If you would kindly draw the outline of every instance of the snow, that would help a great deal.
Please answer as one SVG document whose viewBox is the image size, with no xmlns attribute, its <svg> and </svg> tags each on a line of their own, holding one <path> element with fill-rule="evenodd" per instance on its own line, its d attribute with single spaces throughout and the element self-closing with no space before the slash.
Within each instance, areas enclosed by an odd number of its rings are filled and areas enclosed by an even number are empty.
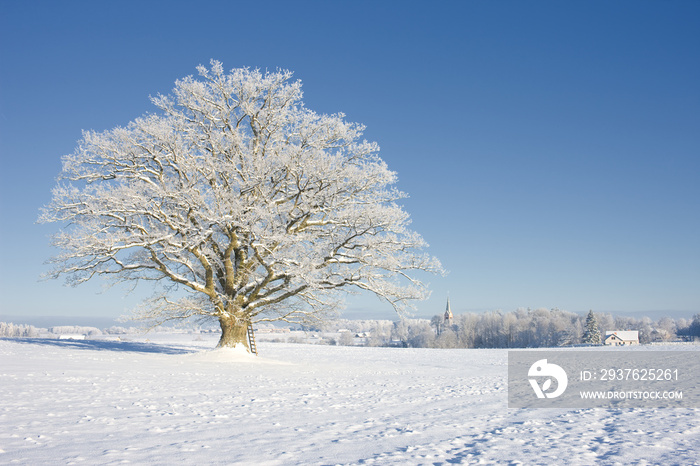
<svg viewBox="0 0 700 466">
<path fill-rule="evenodd" d="M 218 335 L 204 336 L 155 334 L 129 341 L 33 339 L 0 339 L 0 464 L 231 464 L 287 465 L 292 464 L 566 464 L 699 464 L 700 420 L 697 409 L 636 409 L 520 410 L 507 408 L 507 351 L 343 347 L 259 342 L 260 358 L 237 350 L 212 350 Z"/>
</svg>

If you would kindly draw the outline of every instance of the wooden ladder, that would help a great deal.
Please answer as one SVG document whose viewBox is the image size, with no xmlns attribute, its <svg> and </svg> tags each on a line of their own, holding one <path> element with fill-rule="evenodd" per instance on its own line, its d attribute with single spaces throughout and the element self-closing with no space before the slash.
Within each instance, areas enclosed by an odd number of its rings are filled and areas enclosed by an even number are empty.
<svg viewBox="0 0 700 466">
<path fill-rule="evenodd" d="M 249 325 L 247 329 L 247 331 L 249 346 L 250 351 L 257 356 L 258 355 L 255 338 L 253 327 L 251 322 Z"/>
</svg>

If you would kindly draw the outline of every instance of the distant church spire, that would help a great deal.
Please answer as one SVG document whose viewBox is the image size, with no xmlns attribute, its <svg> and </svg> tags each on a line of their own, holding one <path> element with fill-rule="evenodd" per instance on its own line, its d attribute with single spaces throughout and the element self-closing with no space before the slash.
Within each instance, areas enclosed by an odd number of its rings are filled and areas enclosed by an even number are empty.
<svg viewBox="0 0 700 466">
<path fill-rule="evenodd" d="M 453 313 L 452 313 L 450 304 L 449 295 L 447 299 L 446 310 L 444 316 L 444 320 L 447 325 L 452 324 L 453 317 Z"/>
</svg>

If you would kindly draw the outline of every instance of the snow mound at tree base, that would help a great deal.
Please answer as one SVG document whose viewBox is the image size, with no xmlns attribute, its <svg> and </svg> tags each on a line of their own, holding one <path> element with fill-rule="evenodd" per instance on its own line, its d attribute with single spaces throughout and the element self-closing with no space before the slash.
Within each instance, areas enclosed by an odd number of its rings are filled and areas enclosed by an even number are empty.
<svg viewBox="0 0 700 466">
<path fill-rule="evenodd" d="M 254 362 L 258 359 L 256 355 L 249 353 L 245 346 L 241 345 L 234 347 L 220 347 L 213 349 L 192 354 L 191 358 L 203 361 L 220 362 Z"/>
<path fill-rule="evenodd" d="M 198 361 L 213 362 L 241 362 L 261 364 L 280 364 L 287 365 L 288 363 L 271 360 L 257 356 L 248 352 L 248 351 L 244 346 L 240 345 L 232 348 L 230 347 L 217 348 L 210 350 L 194 353 L 187 357 Z"/>
</svg>

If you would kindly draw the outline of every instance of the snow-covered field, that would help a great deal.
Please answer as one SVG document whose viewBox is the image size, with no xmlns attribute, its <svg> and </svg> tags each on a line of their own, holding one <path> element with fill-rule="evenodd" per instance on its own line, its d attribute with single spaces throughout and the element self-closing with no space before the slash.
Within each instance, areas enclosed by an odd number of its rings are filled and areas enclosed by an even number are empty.
<svg viewBox="0 0 700 466">
<path fill-rule="evenodd" d="M 319 346 L 260 342 L 261 357 L 247 357 L 231 351 L 211 351 L 218 336 L 152 334 L 126 341 L 28 339 L 0 340 L 0 464 L 270 464 L 472 464 L 700 464 L 700 409 L 554 410 L 507 409 L 507 350 L 447 350 Z M 700 350 L 696 345 L 682 350 Z"/>
</svg>

